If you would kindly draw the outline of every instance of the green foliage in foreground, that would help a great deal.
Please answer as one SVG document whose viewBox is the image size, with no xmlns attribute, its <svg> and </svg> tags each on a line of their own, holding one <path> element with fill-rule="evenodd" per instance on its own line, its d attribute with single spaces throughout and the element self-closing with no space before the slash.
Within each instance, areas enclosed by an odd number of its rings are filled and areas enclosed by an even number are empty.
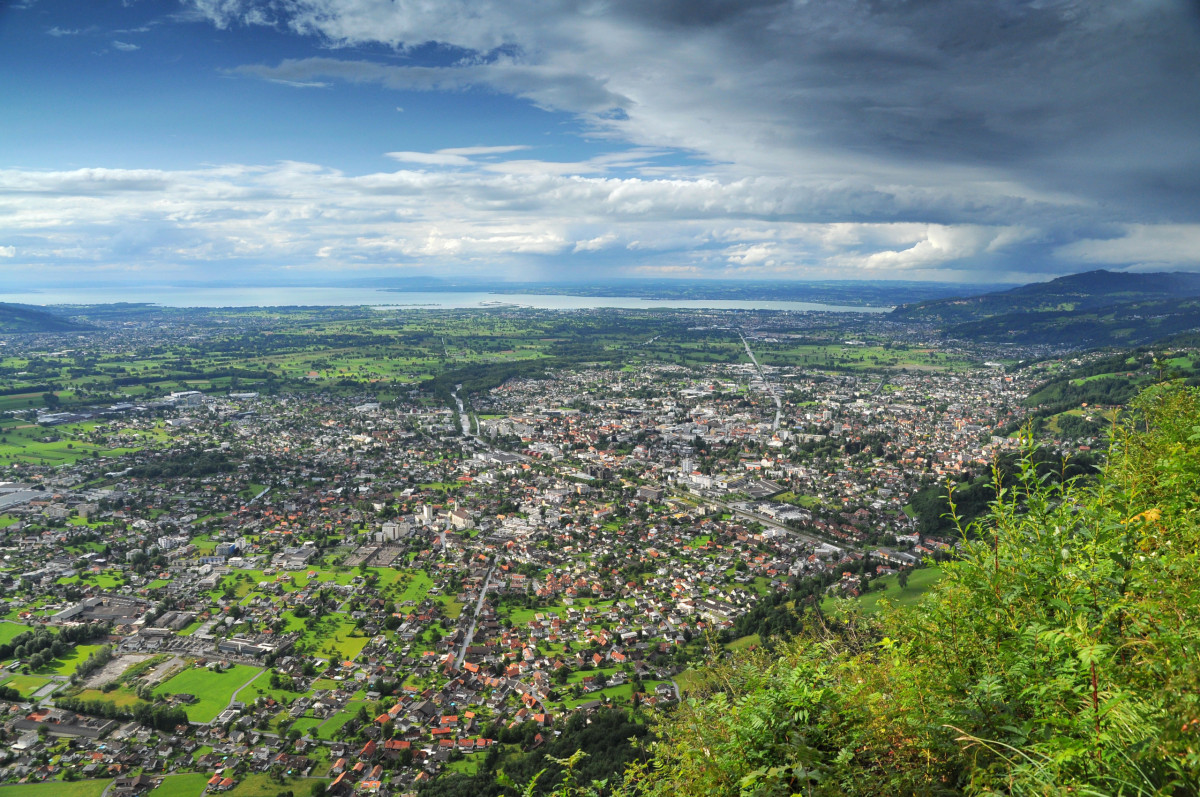
<svg viewBox="0 0 1200 797">
<path fill-rule="evenodd" d="M 710 667 L 701 697 L 690 699 L 659 724 L 652 763 L 630 769 L 623 789 L 640 795 L 812 794 L 816 795 L 977 794 L 1194 794 L 1200 791 L 1200 424 L 1200 391 L 1159 387 L 1142 394 L 1124 426 L 1117 429 L 1107 469 L 1096 484 L 1053 483 L 1038 478 L 1030 450 L 1019 479 L 1006 484 L 986 516 L 966 536 L 961 561 L 946 565 L 944 577 L 917 606 L 889 608 L 838 633 L 807 633 L 766 652 L 750 652 Z"/>
</svg>

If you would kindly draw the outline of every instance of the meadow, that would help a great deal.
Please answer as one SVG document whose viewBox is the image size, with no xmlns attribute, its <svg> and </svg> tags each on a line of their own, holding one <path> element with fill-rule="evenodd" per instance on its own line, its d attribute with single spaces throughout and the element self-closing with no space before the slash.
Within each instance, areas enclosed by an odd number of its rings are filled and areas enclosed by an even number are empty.
<svg viewBox="0 0 1200 797">
<path fill-rule="evenodd" d="M 210 722 L 229 705 L 238 691 L 248 682 L 255 678 L 262 669 L 243 665 L 234 665 L 224 672 L 218 672 L 204 668 L 190 667 L 166 681 L 154 694 L 158 696 L 177 694 L 190 694 L 196 696 L 197 702 L 185 706 L 189 721 L 203 723 Z"/>
</svg>

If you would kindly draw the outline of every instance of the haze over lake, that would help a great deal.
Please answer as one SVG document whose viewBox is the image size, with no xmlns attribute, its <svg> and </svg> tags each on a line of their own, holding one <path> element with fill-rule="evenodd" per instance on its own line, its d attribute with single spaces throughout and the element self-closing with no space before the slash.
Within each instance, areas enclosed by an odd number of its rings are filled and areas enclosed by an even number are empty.
<svg viewBox="0 0 1200 797">
<path fill-rule="evenodd" d="M 573 310 L 590 308 L 776 310 L 881 313 L 893 308 L 837 305 L 795 301 L 702 299 L 648 299 L 637 297 L 607 297 L 477 292 L 397 292 L 369 288 L 281 287 L 182 287 L 160 286 L 131 290 L 127 288 L 108 288 L 7 293 L 0 295 L 1 301 L 37 305 L 147 302 L 172 307 L 334 306 L 391 306 L 445 309 L 477 308 L 500 304 L 554 310 Z"/>
</svg>

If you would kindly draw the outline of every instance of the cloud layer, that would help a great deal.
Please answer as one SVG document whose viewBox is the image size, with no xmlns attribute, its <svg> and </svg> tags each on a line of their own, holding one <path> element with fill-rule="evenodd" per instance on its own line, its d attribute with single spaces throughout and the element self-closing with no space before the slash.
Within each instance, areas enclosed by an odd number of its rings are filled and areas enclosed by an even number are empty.
<svg viewBox="0 0 1200 797">
<path fill-rule="evenodd" d="M 272 24 L 340 46 L 380 43 L 403 49 L 433 42 L 463 50 L 460 62 L 444 67 L 403 66 L 328 57 L 242 66 L 243 72 L 293 80 L 334 79 L 409 89 L 444 90 L 477 85 L 528 99 L 544 107 L 583 115 L 596 130 L 639 145 L 689 149 L 718 162 L 766 173 L 859 177 L 873 184 L 895 182 L 924 187 L 970 176 L 1004 183 L 1017 195 L 1057 193 L 1177 220 L 1197 220 L 1198 204 L 1181 202 L 1200 184 L 1200 149 L 1194 146 L 1194 127 L 1200 116 L 1200 25 L 1194 5 L 1178 0 L 922 0 L 817 0 L 801 3 L 784 0 L 610 0 L 606 2 L 348 0 L 192 0 L 217 25 Z"/>
<path fill-rule="evenodd" d="M 194 277 L 244 269 L 455 269 L 523 278 L 624 274 L 1018 280 L 1088 268 L 1195 268 L 1200 261 L 1200 15 L 1184 0 L 741 0 L 185 0 L 191 17 L 222 30 L 271 28 L 314 44 L 312 56 L 226 65 L 229 78 L 335 91 L 350 86 L 400 92 L 493 92 L 574 117 L 609 153 L 570 163 L 544 159 L 535 140 L 482 142 L 478 147 L 389 152 L 397 170 L 355 175 L 313 164 L 236 165 L 185 170 L 0 171 L 0 268 L 131 264 Z M 135 44 L 111 43 L 135 58 Z M 56 26 L 51 37 L 77 32 Z"/>
<path fill-rule="evenodd" d="M 0 217 L 6 218 L 3 253 L 16 280 L 18 263 L 38 265 L 37 278 L 84 267 L 135 268 L 162 278 L 244 277 L 247 264 L 296 276 L 348 269 L 371 273 L 402 267 L 426 272 L 432 263 L 471 273 L 514 278 L 588 278 L 603 274 L 836 278 L 1015 279 L 1045 271 L 1022 260 L 1031 252 L 1055 244 L 1046 229 L 989 221 L 947 224 L 885 218 L 837 221 L 862 199 L 855 189 L 842 196 L 828 186 L 821 190 L 776 177 L 730 181 L 561 174 L 554 167 L 510 169 L 508 161 L 490 161 L 494 148 L 395 154 L 411 168 L 354 176 L 312 164 L 283 163 L 268 167 L 227 166 L 188 171 L 86 169 L 60 172 L 0 171 Z M 1117 228 L 1107 238 L 1060 243 L 1059 269 L 1093 260 L 1107 264 L 1184 265 L 1200 235 L 1200 224 Z M 879 205 L 907 204 L 920 217 L 920 201 L 880 194 Z"/>
</svg>

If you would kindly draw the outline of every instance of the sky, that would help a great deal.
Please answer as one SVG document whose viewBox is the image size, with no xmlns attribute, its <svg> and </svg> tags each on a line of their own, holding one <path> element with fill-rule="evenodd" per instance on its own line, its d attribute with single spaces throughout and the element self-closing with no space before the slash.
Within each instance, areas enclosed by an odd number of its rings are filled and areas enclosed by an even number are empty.
<svg viewBox="0 0 1200 797">
<path fill-rule="evenodd" d="M 204 282 L 219 284 L 332 284 L 361 278 L 437 276 L 457 279 L 594 281 L 606 278 L 927 280 L 957 282 L 1025 282 L 1093 269 L 1157 271 L 1200 270 L 1200 2 L 1191 0 L 84 0 L 0 0 L 0 287 Z"/>
</svg>

